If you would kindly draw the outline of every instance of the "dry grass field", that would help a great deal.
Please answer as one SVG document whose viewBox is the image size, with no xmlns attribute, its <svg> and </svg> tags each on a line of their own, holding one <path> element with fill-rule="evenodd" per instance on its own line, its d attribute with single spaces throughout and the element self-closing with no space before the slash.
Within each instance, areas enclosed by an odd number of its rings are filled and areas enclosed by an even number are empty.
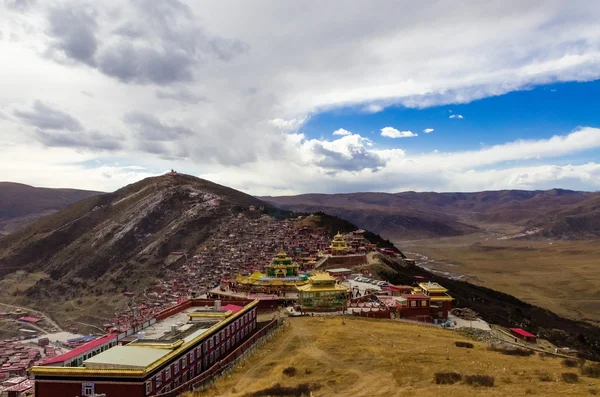
<svg viewBox="0 0 600 397">
<path fill-rule="evenodd" d="M 537 354 L 527 357 L 515 357 L 488 350 L 485 344 L 471 341 L 475 347 L 471 349 L 455 347 L 455 341 L 468 341 L 453 331 L 384 320 L 346 318 L 344 325 L 340 317 L 307 317 L 290 319 L 281 334 L 255 352 L 245 363 L 226 377 L 217 380 L 210 389 L 197 394 L 187 393 L 181 397 L 228 396 L 249 396 L 277 384 L 287 388 L 309 383 L 314 387 L 313 396 L 404 396 L 408 395 L 431 396 L 524 396 L 528 395 L 549 396 L 586 396 L 600 394 L 600 380 L 582 377 L 574 385 L 562 381 L 562 374 L 568 372 L 580 374 L 578 368 L 565 368 L 560 358 L 541 357 Z M 468 386 L 464 380 L 468 375 L 486 375 L 494 377 L 494 387 Z M 451 385 L 439 385 L 434 382 L 434 373 L 455 372 L 460 374 L 463 380 Z M 291 374 L 291 367 L 295 369 L 295 375 L 285 375 L 283 370 Z"/>
<path fill-rule="evenodd" d="M 484 235 L 472 235 L 459 237 L 397 242 L 398 246 L 407 251 L 423 254 L 436 261 L 427 266 L 433 269 L 469 276 L 469 281 L 510 294 L 525 301 L 548 309 L 566 317 L 596 321 L 600 316 L 600 241 L 500 240 Z"/>
</svg>

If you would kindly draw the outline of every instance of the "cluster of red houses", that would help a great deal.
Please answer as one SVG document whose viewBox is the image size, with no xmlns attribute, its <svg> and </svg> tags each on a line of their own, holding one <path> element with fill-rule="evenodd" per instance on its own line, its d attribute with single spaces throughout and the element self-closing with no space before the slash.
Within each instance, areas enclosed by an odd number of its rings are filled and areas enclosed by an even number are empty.
<svg viewBox="0 0 600 397">
<path fill-rule="evenodd" d="M 17 397 L 34 396 L 34 381 L 22 376 L 18 376 L 2 380 L 0 380 L 0 396 L 13 397 Z"/>
<path fill-rule="evenodd" d="M 26 373 L 27 369 L 34 365 L 39 365 L 41 358 L 41 353 L 36 347 L 29 347 L 19 341 L 11 340 L 0 341 L 0 396 L 5 397 L 18 397 L 30 395 L 33 391 L 33 381 L 26 379 Z"/>
<path fill-rule="evenodd" d="M 177 270 L 169 271 L 155 287 L 141 296 L 125 290 L 124 295 L 131 297 L 136 305 L 135 319 L 132 310 L 125 310 L 104 325 L 107 332 L 121 332 L 154 317 L 158 312 L 187 298 L 194 292 L 198 295 L 212 288 L 223 279 L 231 279 L 240 274 L 244 274 L 257 270 L 261 270 L 264 265 L 269 263 L 274 255 L 282 248 L 293 257 L 294 261 L 305 267 L 321 252 L 328 252 L 331 241 L 326 230 L 298 226 L 301 220 L 277 220 L 268 216 L 261 216 L 257 211 L 249 211 L 245 214 L 231 215 L 213 233 L 209 239 L 200 246 L 196 253 L 173 252 L 169 260 L 181 260 L 183 264 L 177 266 Z M 360 248 L 364 245 L 364 236 L 350 234 L 346 236 L 350 245 Z"/>
<path fill-rule="evenodd" d="M 34 347 L 30 347 L 18 341 L 4 340 L 6 341 L 0 341 L 0 379 L 12 376 L 22 376 L 26 373 L 26 369 L 40 361 L 41 355 L 40 351 Z"/>
<path fill-rule="evenodd" d="M 403 285 L 390 285 L 384 282 L 373 283 L 373 289 L 362 295 L 353 294 L 349 307 L 349 311 L 357 315 L 387 318 L 400 318 L 426 322 L 433 322 L 447 319 L 454 299 L 447 293 L 447 289 L 437 283 L 429 282 L 422 282 L 415 286 Z"/>
</svg>

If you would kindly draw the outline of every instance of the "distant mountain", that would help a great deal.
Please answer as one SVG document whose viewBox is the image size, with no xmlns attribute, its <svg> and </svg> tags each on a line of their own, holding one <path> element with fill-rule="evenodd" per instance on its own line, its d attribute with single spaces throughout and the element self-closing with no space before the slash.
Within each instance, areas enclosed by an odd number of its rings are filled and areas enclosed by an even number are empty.
<svg viewBox="0 0 600 397">
<path fill-rule="evenodd" d="M 564 238 L 592 238 L 600 236 L 600 212 L 598 205 L 600 201 L 600 193 L 581 192 L 558 189 L 545 191 L 532 191 L 512 190 L 463 193 L 404 192 L 400 193 L 305 194 L 296 196 L 262 197 L 262 199 L 284 209 L 308 212 L 321 211 L 341 217 L 390 239 L 409 239 L 461 235 L 476 232 L 495 224 L 503 224 L 519 227 L 525 230 L 539 229 L 538 234 L 549 237 Z"/>
<path fill-rule="evenodd" d="M 7 234 L 32 221 L 42 216 L 51 214 L 73 203 L 89 197 L 101 194 L 101 192 L 71 189 L 57 189 L 33 187 L 28 185 L 18 183 L 6 182 L 0 182 L 0 235 Z"/>
</svg>

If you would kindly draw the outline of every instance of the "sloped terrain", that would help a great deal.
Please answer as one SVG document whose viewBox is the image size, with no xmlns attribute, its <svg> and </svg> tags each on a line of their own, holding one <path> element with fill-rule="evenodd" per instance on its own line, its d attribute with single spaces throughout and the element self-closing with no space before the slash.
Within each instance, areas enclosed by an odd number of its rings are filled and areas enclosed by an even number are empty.
<svg viewBox="0 0 600 397">
<path fill-rule="evenodd" d="M 160 273 L 165 258 L 172 251 L 192 251 L 210 235 L 211 231 L 224 217 L 251 205 L 266 206 L 263 202 L 246 194 L 191 176 L 176 174 L 146 179 L 111 193 L 90 197 L 33 223 L 20 230 L 0 239 L 0 276 L 20 270 L 37 273 L 42 272 L 48 275 L 26 291 L 27 297 L 35 302 L 54 297 L 78 297 L 90 294 L 117 293 L 140 286 Z"/>
<path fill-rule="evenodd" d="M 507 327 L 519 327 L 534 333 L 558 346 L 565 346 L 577 349 L 587 358 L 600 362 L 600 328 L 584 322 L 564 318 L 548 310 L 522 301 L 511 295 L 488 288 L 459 280 L 448 279 L 426 271 L 416 266 L 403 266 L 398 262 L 382 256 L 383 265 L 374 269 L 382 279 L 387 280 L 398 285 L 412 285 L 420 280 L 424 279 L 439 283 L 448 289 L 450 294 L 456 299 L 452 304 L 456 307 L 467 307 L 480 314 L 485 321 Z"/>
<path fill-rule="evenodd" d="M 381 234 L 390 239 L 414 239 L 463 235 L 498 227 L 509 227 L 513 230 L 529 231 L 535 229 L 539 231 L 535 234 L 547 237 L 576 239 L 581 238 L 595 238 L 600 236 L 600 193 L 579 192 L 559 189 L 545 191 L 527 191 L 513 190 L 460 193 L 405 192 L 393 194 L 384 193 L 310 194 L 296 196 L 264 197 L 264 200 L 285 209 L 308 212 L 323 211 L 350 220 L 359 226 Z"/>
<path fill-rule="evenodd" d="M 17 183 L 5 182 L 0 182 L 0 235 L 7 234 L 38 218 L 55 212 L 73 203 L 89 197 L 101 194 L 101 192 L 72 189 L 61 189 L 39 188 Z"/>
<path fill-rule="evenodd" d="M 207 390 L 185 393 L 180 397 L 193 397 L 300 396 L 294 390 L 310 390 L 313 397 L 330 396 L 451 396 L 588 396 L 597 394 L 600 387 L 598 379 L 583 377 L 575 384 L 569 384 L 561 380 L 563 372 L 580 373 L 579 368 L 564 368 L 561 358 L 541 357 L 536 354 L 528 357 L 510 356 L 487 350 L 487 344 L 471 341 L 454 331 L 393 321 L 346 317 L 343 323 L 340 317 L 303 317 L 287 319 L 288 325 L 271 340 L 257 349 L 246 362 L 215 382 Z M 466 379 L 470 375 L 484 375 L 494 377 L 494 387 L 475 387 L 467 384 Z M 453 384 L 435 384 L 434 374 L 455 372 L 461 377 Z M 455 341 L 467 341 L 474 346 L 469 349 L 456 347 Z"/>
</svg>

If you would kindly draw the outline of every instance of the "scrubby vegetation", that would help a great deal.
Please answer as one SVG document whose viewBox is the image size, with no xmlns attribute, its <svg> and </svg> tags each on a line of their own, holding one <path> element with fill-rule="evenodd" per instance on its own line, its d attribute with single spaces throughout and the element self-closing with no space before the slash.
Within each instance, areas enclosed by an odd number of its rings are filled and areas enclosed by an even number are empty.
<svg viewBox="0 0 600 397">
<path fill-rule="evenodd" d="M 310 396 L 311 392 L 319 389 L 320 385 L 314 384 L 305 383 L 299 385 L 295 387 L 287 387 L 277 384 L 271 387 L 250 393 L 249 393 L 244 396 L 248 397 L 299 397 Z"/>
<path fill-rule="evenodd" d="M 462 376 L 460 374 L 453 372 L 445 372 L 443 373 L 435 373 L 434 376 L 434 380 L 436 384 L 453 384 L 458 382 L 462 380 Z"/>
<path fill-rule="evenodd" d="M 491 376 L 483 375 L 470 375 L 465 377 L 465 382 L 466 384 L 474 386 L 493 387 L 495 382 L 495 378 Z"/>
<path fill-rule="evenodd" d="M 562 373 L 561 377 L 562 379 L 565 383 L 569 383 L 571 384 L 576 383 L 579 381 L 579 377 L 578 374 L 574 373 L 566 372 L 567 373 Z"/>
<path fill-rule="evenodd" d="M 456 347 L 467 348 L 471 349 L 475 347 L 474 346 L 472 343 L 466 342 L 456 341 L 455 344 Z"/>
<path fill-rule="evenodd" d="M 574 368 L 579 366 L 579 362 L 573 359 L 564 359 L 562 362 L 562 363 L 565 367 Z"/>
<path fill-rule="evenodd" d="M 582 375 L 593 378 L 600 378 L 600 363 L 589 363 L 582 366 L 581 371 Z"/>
<path fill-rule="evenodd" d="M 296 375 L 296 368 L 292 366 L 286 368 L 281 372 L 286 375 L 291 377 Z"/>
</svg>

